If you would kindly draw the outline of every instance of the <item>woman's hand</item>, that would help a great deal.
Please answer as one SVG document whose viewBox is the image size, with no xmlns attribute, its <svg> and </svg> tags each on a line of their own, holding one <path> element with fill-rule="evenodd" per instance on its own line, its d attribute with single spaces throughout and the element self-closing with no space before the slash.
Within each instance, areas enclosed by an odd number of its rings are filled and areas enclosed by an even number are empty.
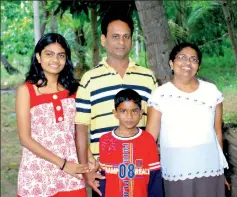
<svg viewBox="0 0 237 197">
<path fill-rule="evenodd" d="M 88 164 L 81 164 L 73 163 L 69 161 L 66 161 L 66 163 L 63 169 L 63 171 L 64 171 L 72 176 L 76 177 L 77 178 L 82 179 L 82 177 L 77 175 L 79 174 L 88 173 L 90 171 L 89 168 Z"/>
<path fill-rule="evenodd" d="M 226 179 L 225 177 L 225 184 L 227 187 L 229 191 L 231 189 L 230 185 Z"/>
</svg>

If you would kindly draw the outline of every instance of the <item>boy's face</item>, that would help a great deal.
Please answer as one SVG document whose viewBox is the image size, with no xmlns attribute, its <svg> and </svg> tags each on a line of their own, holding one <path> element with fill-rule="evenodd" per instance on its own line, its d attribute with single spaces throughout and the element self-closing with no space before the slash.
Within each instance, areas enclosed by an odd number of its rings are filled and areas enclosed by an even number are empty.
<svg viewBox="0 0 237 197">
<path fill-rule="evenodd" d="M 140 110 L 137 104 L 136 104 L 131 100 L 129 101 L 125 101 L 119 104 L 119 105 L 116 110 L 113 110 L 113 112 L 115 116 L 119 121 L 119 126 L 124 128 L 126 129 L 130 129 L 136 127 L 142 117 L 143 111 L 144 110 Z"/>
</svg>

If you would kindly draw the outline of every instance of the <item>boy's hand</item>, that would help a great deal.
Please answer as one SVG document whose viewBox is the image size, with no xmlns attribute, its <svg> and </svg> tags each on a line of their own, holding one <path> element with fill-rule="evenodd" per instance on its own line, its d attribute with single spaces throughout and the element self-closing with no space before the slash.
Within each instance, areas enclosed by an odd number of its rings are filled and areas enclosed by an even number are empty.
<svg viewBox="0 0 237 197">
<path fill-rule="evenodd" d="M 96 171 L 91 171 L 91 172 L 83 174 L 83 176 L 85 180 L 89 187 L 90 187 L 101 196 L 102 196 L 102 194 L 100 190 L 97 188 L 101 185 L 99 185 L 99 181 L 95 179 L 105 179 L 105 177 L 100 174 L 95 172 Z"/>
</svg>

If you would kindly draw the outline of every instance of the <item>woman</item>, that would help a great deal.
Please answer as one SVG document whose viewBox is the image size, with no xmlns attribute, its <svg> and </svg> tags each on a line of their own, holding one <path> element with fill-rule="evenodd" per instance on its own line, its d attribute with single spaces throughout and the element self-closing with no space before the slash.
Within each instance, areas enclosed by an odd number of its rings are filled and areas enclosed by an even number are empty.
<svg viewBox="0 0 237 197">
<path fill-rule="evenodd" d="M 68 44 L 64 37 L 59 34 L 54 33 L 50 33 L 43 36 L 39 41 L 35 47 L 30 68 L 25 81 L 17 90 L 16 105 L 17 124 L 19 137 L 20 141 L 23 146 L 23 153 L 18 178 L 18 196 L 21 197 L 77 197 L 87 197 L 84 182 L 78 174 L 85 173 L 89 171 L 88 165 L 82 164 L 78 164 L 75 142 L 75 127 L 74 123 L 75 107 L 75 94 L 79 83 L 73 77 L 73 66 L 71 60 L 71 52 Z"/>
<path fill-rule="evenodd" d="M 202 55 L 197 46 L 189 43 L 183 43 L 174 47 L 170 54 L 169 63 L 174 75 L 171 81 L 157 88 L 149 100 L 148 119 L 146 128 L 153 136 L 157 141 L 160 132 L 160 146 L 162 173 L 164 179 L 165 193 L 166 197 L 225 197 L 224 176 L 224 170 L 228 165 L 222 151 L 222 105 L 223 97 L 221 93 L 214 84 L 200 80 L 196 76 L 201 64 Z"/>
</svg>

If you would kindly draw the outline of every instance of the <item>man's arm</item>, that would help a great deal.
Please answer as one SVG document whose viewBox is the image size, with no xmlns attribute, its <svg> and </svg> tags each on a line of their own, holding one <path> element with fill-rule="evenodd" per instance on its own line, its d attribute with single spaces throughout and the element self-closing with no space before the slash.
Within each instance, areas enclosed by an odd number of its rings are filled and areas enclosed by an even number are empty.
<svg viewBox="0 0 237 197">
<path fill-rule="evenodd" d="M 77 152 L 78 159 L 81 164 L 87 164 L 88 162 L 88 152 L 91 153 L 91 152 L 88 148 L 88 125 L 76 124 L 76 134 L 75 136 Z M 89 186 L 101 196 L 102 195 L 99 189 L 98 190 L 99 185 L 99 181 L 96 181 L 96 179 L 102 179 L 106 178 L 99 174 L 94 171 L 91 171 L 91 172 L 83 174 L 83 176 L 88 185 Z M 92 154 L 91 155 L 92 157 Z"/>
<path fill-rule="evenodd" d="M 87 125 L 77 124 L 76 125 L 76 129 L 75 140 L 77 152 L 77 156 L 80 163 L 83 164 L 87 164 L 88 162 L 88 127 Z"/>
</svg>

